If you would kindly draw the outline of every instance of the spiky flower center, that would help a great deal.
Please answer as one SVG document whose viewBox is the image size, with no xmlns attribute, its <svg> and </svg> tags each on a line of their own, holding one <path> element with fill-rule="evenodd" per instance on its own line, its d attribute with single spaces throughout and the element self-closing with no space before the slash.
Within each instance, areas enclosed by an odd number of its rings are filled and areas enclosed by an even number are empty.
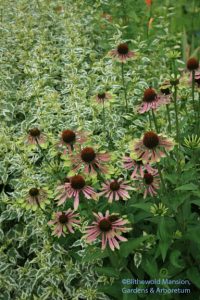
<svg viewBox="0 0 200 300">
<path fill-rule="evenodd" d="M 36 188 L 32 188 L 29 190 L 29 194 L 31 197 L 35 197 L 39 195 L 39 190 Z"/>
<path fill-rule="evenodd" d="M 71 184 L 72 188 L 78 190 L 84 188 L 85 184 L 86 184 L 84 178 L 80 175 L 76 175 L 72 177 L 71 180 Z"/>
<path fill-rule="evenodd" d="M 67 129 L 68 130 L 64 130 L 62 133 L 62 138 L 64 142 L 70 144 L 68 143 L 73 143 L 75 141 L 76 137 L 76 135 L 74 131 Z"/>
<path fill-rule="evenodd" d="M 91 147 L 88 147 L 84 148 L 81 152 L 81 157 L 84 162 L 89 163 L 90 163 L 95 159 L 96 155 L 96 154 L 93 148 Z"/>
<path fill-rule="evenodd" d="M 198 69 L 199 67 L 199 63 L 197 59 L 193 57 L 191 58 L 187 61 L 187 66 L 188 70 L 193 71 Z"/>
<path fill-rule="evenodd" d="M 104 92 L 102 93 L 98 93 L 98 98 L 104 100 L 106 97 L 106 93 Z"/>
<path fill-rule="evenodd" d="M 112 226 L 111 221 L 107 218 L 102 219 L 99 223 L 99 227 L 102 232 L 107 232 L 111 230 L 112 228 Z"/>
<path fill-rule="evenodd" d="M 126 43 L 122 43 L 118 45 L 117 50 L 119 54 L 124 55 L 128 54 L 129 50 L 128 45 Z"/>
<path fill-rule="evenodd" d="M 120 185 L 117 180 L 115 180 L 110 183 L 110 188 L 112 191 L 116 191 L 120 189 Z"/>
<path fill-rule="evenodd" d="M 144 176 L 144 180 L 147 185 L 150 185 L 153 181 L 153 175 L 149 173 L 145 173 Z"/>
<path fill-rule="evenodd" d="M 33 128 L 29 130 L 29 134 L 33 137 L 35 138 L 40 136 L 41 132 L 38 128 Z"/>
<path fill-rule="evenodd" d="M 59 216 L 59 221 L 61 224 L 65 224 L 68 223 L 68 217 L 65 213 L 61 213 L 63 214 Z"/>
<path fill-rule="evenodd" d="M 157 95 L 154 89 L 150 88 L 146 89 L 144 92 L 143 101 L 146 102 L 150 103 L 156 100 L 157 99 Z"/>
<path fill-rule="evenodd" d="M 143 139 L 143 143 L 147 148 L 151 149 L 156 148 L 159 144 L 159 138 L 157 134 L 152 131 L 149 131 L 145 133 Z"/>
<path fill-rule="evenodd" d="M 108 217 L 108 218 L 110 222 L 114 222 L 118 220 L 120 218 L 116 215 L 112 215 Z"/>
</svg>

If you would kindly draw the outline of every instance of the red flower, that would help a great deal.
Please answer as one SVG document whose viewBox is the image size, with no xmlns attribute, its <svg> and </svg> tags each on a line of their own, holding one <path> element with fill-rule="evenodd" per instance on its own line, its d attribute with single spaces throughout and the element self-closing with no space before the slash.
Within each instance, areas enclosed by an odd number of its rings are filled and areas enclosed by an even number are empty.
<svg viewBox="0 0 200 300">
<path fill-rule="evenodd" d="M 150 8 L 152 4 L 152 0 L 145 0 L 146 5 Z"/>
</svg>

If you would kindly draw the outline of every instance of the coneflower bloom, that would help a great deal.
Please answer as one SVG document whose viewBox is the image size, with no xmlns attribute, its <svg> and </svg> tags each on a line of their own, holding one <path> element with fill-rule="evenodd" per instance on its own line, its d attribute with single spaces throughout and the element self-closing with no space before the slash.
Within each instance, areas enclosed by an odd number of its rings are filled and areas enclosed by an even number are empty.
<svg viewBox="0 0 200 300">
<path fill-rule="evenodd" d="M 143 100 L 143 101 L 138 110 L 139 113 L 142 114 L 146 112 L 147 112 L 152 109 L 155 110 L 160 106 L 164 104 L 168 104 L 170 101 L 170 100 L 169 96 L 163 95 L 158 95 L 155 91 L 155 90 L 150 87 L 144 91 Z"/>
<path fill-rule="evenodd" d="M 130 51 L 128 45 L 126 43 L 122 43 L 118 45 L 117 49 L 113 50 L 112 49 L 109 53 L 109 55 L 112 57 L 118 60 L 119 62 L 124 63 L 128 60 L 135 56 L 135 53 L 132 51 Z"/>
<path fill-rule="evenodd" d="M 35 127 L 35 128 L 30 129 L 29 132 L 27 139 L 28 139 L 28 143 L 31 144 L 41 144 L 45 142 L 45 140 L 44 136 L 39 129 Z"/>
<path fill-rule="evenodd" d="M 157 172 L 157 170 L 151 167 L 149 163 L 144 164 L 141 159 L 135 160 L 137 159 L 133 159 L 130 157 L 125 157 L 123 158 L 123 162 L 124 168 L 125 168 L 129 170 L 133 170 L 132 175 L 131 173 L 131 178 L 133 179 L 138 175 L 140 175 L 142 178 L 144 175 L 145 171 L 152 173 Z"/>
<path fill-rule="evenodd" d="M 149 131 L 145 133 L 141 139 L 136 139 L 133 143 L 133 150 L 137 156 L 138 157 L 145 163 L 150 163 L 159 162 L 161 158 L 166 156 L 165 152 L 162 151 L 170 151 L 172 150 L 174 146 L 174 142 L 170 139 L 167 138 L 161 134 L 157 134 L 153 131 Z"/>
<path fill-rule="evenodd" d="M 144 193 L 144 198 L 146 198 L 149 193 L 152 197 L 153 196 L 157 194 L 156 190 L 158 190 L 160 185 L 160 179 L 157 171 L 156 173 L 147 173 L 149 172 L 144 173 L 143 177 L 139 176 L 138 176 L 134 179 L 139 180 L 139 186 L 138 190 L 143 191 Z"/>
<path fill-rule="evenodd" d="M 43 201 L 44 202 L 46 200 L 47 196 L 47 192 L 43 189 L 39 189 L 35 187 L 31 188 L 28 192 L 28 194 L 26 198 L 27 199 L 27 203 L 31 206 L 40 207 Z"/>
<path fill-rule="evenodd" d="M 97 194 L 100 196 L 104 195 L 108 200 L 109 203 L 112 203 L 113 199 L 117 201 L 121 199 L 124 200 L 128 200 L 130 197 L 128 193 L 129 190 L 133 190 L 133 188 L 126 183 L 123 179 L 116 179 L 114 180 L 110 180 L 104 181 L 106 182 L 102 184 L 102 191 L 99 193 Z"/>
<path fill-rule="evenodd" d="M 85 173 L 94 173 L 98 171 L 105 173 L 107 172 L 107 168 L 104 164 L 109 161 L 110 157 L 110 155 L 106 153 L 98 153 L 91 147 L 86 147 L 82 149 L 80 153 L 76 155 L 71 157 L 72 162 L 73 166 L 73 170 L 76 171 L 83 167 Z"/>
<path fill-rule="evenodd" d="M 86 141 L 86 137 L 82 133 L 75 131 L 74 131 L 70 129 L 66 129 L 61 132 L 60 145 L 66 146 L 70 154 L 74 149 L 74 144 L 76 143 L 81 144 Z M 64 150 L 64 154 L 66 154 L 67 150 Z"/>
<path fill-rule="evenodd" d="M 129 222 L 126 220 L 124 220 L 117 215 L 110 215 L 108 210 L 107 212 L 106 210 L 105 216 L 100 212 L 96 214 L 97 213 L 93 213 L 97 220 L 93 222 L 91 226 L 87 226 L 86 233 L 86 240 L 90 243 L 94 241 L 99 237 L 101 237 L 102 245 L 102 250 L 106 249 L 107 243 L 108 243 L 111 250 L 114 252 L 115 248 L 119 249 L 119 245 L 118 241 L 122 241 L 123 242 L 128 240 L 120 234 L 130 231 L 130 228 L 125 227 L 125 225 Z"/>
<path fill-rule="evenodd" d="M 78 210 L 77 209 L 79 205 L 79 198 L 81 194 L 85 196 L 85 198 L 89 199 L 93 198 L 94 199 L 96 198 L 96 194 L 92 187 L 88 186 L 83 176 L 79 175 L 74 175 L 76 176 L 71 177 L 69 181 L 70 182 L 66 182 L 62 185 L 58 186 L 57 190 L 60 194 L 56 197 L 56 200 L 60 200 L 58 201 L 58 205 L 64 204 L 63 203 L 67 200 L 65 199 L 74 198 L 74 210 Z"/>
<path fill-rule="evenodd" d="M 188 59 L 187 63 L 187 67 L 189 71 L 194 71 L 198 69 L 199 67 L 199 61 L 194 57 L 190 57 L 192 58 Z"/>
<path fill-rule="evenodd" d="M 112 99 L 111 93 L 110 95 L 108 92 L 101 92 L 103 93 L 98 93 L 95 98 L 96 98 L 96 101 L 101 104 L 103 104 L 107 101 L 111 99 Z"/>
<path fill-rule="evenodd" d="M 73 226 L 80 223 L 80 220 L 78 220 L 75 218 L 79 216 L 79 214 L 74 214 L 74 213 L 71 209 L 67 209 L 69 210 L 61 212 L 57 212 L 56 211 L 54 220 L 49 221 L 48 224 L 50 225 L 54 225 L 55 227 L 53 232 L 52 235 L 59 237 L 62 235 L 63 236 L 70 232 L 70 233 L 74 233 Z"/>
</svg>

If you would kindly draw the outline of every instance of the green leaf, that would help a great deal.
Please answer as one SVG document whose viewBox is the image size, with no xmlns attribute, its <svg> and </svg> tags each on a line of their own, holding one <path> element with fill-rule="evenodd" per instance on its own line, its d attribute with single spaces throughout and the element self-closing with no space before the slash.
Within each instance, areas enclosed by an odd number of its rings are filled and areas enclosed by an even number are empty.
<svg viewBox="0 0 200 300">
<path fill-rule="evenodd" d="M 200 289 L 200 274 L 197 268 L 198 267 L 193 267 L 189 269 L 188 269 L 186 273 L 189 280 L 194 284 Z"/>
<path fill-rule="evenodd" d="M 152 278 L 156 278 L 158 275 L 158 267 L 156 261 L 154 259 L 148 260 L 150 259 L 144 259 L 142 262 L 142 266 L 146 273 Z"/>
<path fill-rule="evenodd" d="M 105 286 L 107 285 L 100 286 L 98 287 L 98 291 L 108 294 L 110 296 L 114 297 L 116 299 L 120 300 L 122 299 L 122 295 L 121 284 L 118 282 L 116 282 L 116 283 L 112 285 L 109 285 Z"/>
<path fill-rule="evenodd" d="M 100 248 L 88 247 L 88 250 L 87 248 L 86 253 L 84 257 L 82 258 L 84 262 L 90 262 L 94 260 L 101 259 L 106 257 L 109 256 L 109 253 L 107 249 L 103 250 L 99 249 Z"/>
<path fill-rule="evenodd" d="M 145 235 L 147 236 L 138 237 L 140 238 L 130 239 L 126 242 L 122 244 L 120 248 L 120 252 L 121 256 L 126 257 L 134 250 L 138 248 L 141 244 L 142 243 L 147 240 L 149 239 L 149 235 Z"/>
<path fill-rule="evenodd" d="M 190 240 L 198 244 L 200 244 L 199 234 L 200 230 L 200 226 L 193 226 L 192 229 L 189 229 L 186 234 L 185 237 Z"/>
<path fill-rule="evenodd" d="M 152 204 L 153 203 L 135 203 L 137 204 L 132 204 L 131 207 L 139 208 L 146 211 L 146 212 L 150 212 L 150 208 Z"/>
<path fill-rule="evenodd" d="M 160 241 L 159 243 L 159 247 L 161 254 L 163 262 L 164 262 L 167 254 L 167 252 L 169 248 L 170 244 L 168 242 L 164 242 Z"/>
<path fill-rule="evenodd" d="M 116 268 L 108 267 L 96 267 L 95 270 L 96 270 L 98 274 L 107 276 L 112 277 L 119 277 L 119 270 L 114 269 Z"/>
<path fill-rule="evenodd" d="M 188 184 L 183 185 L 175 189 L 176 190 L 189 191 L 198 190 L 198 186 L 192 183 L 188 183 Z"/>
<path fill-rule="evenodd" d="M 183 261 L 181 264 L 181 261 L 179 257 L 181 256 L 181 252 L 178 250 L 174 250 L 170 255 L 170 261 L 173 266 L 177 268 L 182 268 L 183 266 Z"/>
</svg>

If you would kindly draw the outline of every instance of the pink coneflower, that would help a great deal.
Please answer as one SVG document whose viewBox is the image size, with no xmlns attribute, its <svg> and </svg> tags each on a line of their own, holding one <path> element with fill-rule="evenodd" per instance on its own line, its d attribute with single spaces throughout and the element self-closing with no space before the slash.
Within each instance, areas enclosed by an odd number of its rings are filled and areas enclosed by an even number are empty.
<svg viewBox="0 0 200 300">
<path fill-rule="evenodd" d="M 46 200 L 47 196 L 47 194 L 45 190 L 36 188 L 35 186 L 34 188 L 32 188 L 28 191 L 27 200 L 28 204 L 33 205 L 40 206 L 41 203 Z"/>
<path fill-rule="evenodd" d="M 130 197 L 128 193 L 128 190 L 133 190 L 133 188 L 126 184 L 128 183 L 122 180 L 124 179 L 118 179 L 116 180 L 108 180 L 104 183 L 102 185 L 102 191 L 99 193 L 98 194 L 99 196 L 104 195 L 107 199 L 108 197 L 108 201 L 110 204 L 114 200 L 118 201 L 120 199 L 124 200 L 128 200 Z"/>
<path fill-rule="evenodd" d="M 79 200 L 80 194 L 82 194 L 88 199 L 95 198 L 96 194 L 92 187 L 86 185 L 86 182 L 82 175 L 76 175 L 72 177 L 71 177 L 69 181 L 70 182 L 66 182 L 62 185 L 58 186 L 57 190 L 62 193 L 56 197 L 56 200 L 60 200 L 58 201 L 58 205 L 60 205 L 64 203 L 68 198 L 74 198 L 74 210 L 78 210 L 77 209 L 79 205 Z"/>
<path fill-rule="evenodd" d="M 38 128 L 33 128 L 29 130 L 28 138 L 26 139 L 28 139 L 28 143 L 31 144 L 41 144 L 45 142 L 45 140 L 44 136 Z"/>
<path fill-rule="evenodd" d="M 119 249 L 119 245 L 118 241 L 127 241 L 127 239 L 121 236 L 121 233 L 126 232 L 127 232 L 131 229 L 124 226 L 124 225 L 128 223 L 128 221 L 118 217 L 117 215 L 111 215 L 110 216 L 109 211 L 106 211 L 105 217 L 101 212 L 97 213 L 99 214 L 93 213 L 97 220 L 93 222 L 91 226 L 87 226 L 86 234 L 86 238 L 87 242 L 92 242 L 96 240 L 99 236 L 101 236 L 102 244 L 102 250 L 106 249 L 107 243 L 113 252 L 115 250 L 115 248 Z"/>
<path fill-rule="evenodd" d="M 138 176 L 134 179 L 139 180 L 139 186 L 138 190 L 144 190 L 144 198 L 146 198 L 149 193 L 152 196 L 156 195 L 158 193 L 155 191 L 159 189 L 160 181 L 160 179 L 158 175 L 158 172 L 155 173 L 155 171 L 153 174 L 147 172 L 142 176 L 144 177 Z"/>
<path fill-rule="evenodd" d="M 174 142 L 171 140 L 160 134 L 159 135 L 152 131 L 147 131 L 142 138 L 138 140 L 138 139 L 134 141 L 133 146 L 133 150 L 136 154 L 144 163 L 148 163 L 159 162 L 161 158 L 166 156 L 166 154 L 162 151 L 170 151 L 172 150 L 174 146 Z"/>
<path fill-rule="evenodd" d="M 155 91 L 155 90 L 150 87 L 144 91 L 143 100 L 143 101 L 138 110 L 139 113 L 142 114 L 152 109 L 155 110 L 160 106 L 164 104 L 168 104 L 170 102 L 170 98 L 168 96 L 164 95 L 158 95 Z"/>
<path fill-rule="evenodd" d="M 74 148 L 74 144 L 77 143 L 81 144 L 86 141 L 86 137 L 82 133 L 75 131 L 74 131 L 70 129 L 67 129 L 62 131 L 61 136 L 60 144 L 66 146 L 70 154 L 72 152 Z M 64 154 L 66 154 L 66 150 L 65 149 Z"/>
<path fill-rule="evenodd" d="M 103 93 L 98 93 L 95 98 L 96 98 L 96 101 L 101 104 L 102 104 L 106 103 L 104 102 L 109 100 L 111 99 L 112 99 L 112 98 L 111 94 L 110 94 L 106 92 L 101 92 Z"/>
<path fill-rule="evenodd" d="M 98 153 L 91 147 L 86 147 L 82 149 L 80 153 L 74 156 L 71 157 L 74 168 L 72 169 L 75 171 L 79 170 L 83 165 L 84 167 L 84 172 L 87 173 L 94 173 L 98 171 L 105 173 L 107 172 L 107 168 L 108 167 L 104 166 L 104 163 L 109 161 L 110 157 L 110 155 L 106 153 Z"/>
<path fill-rule="evenodd" d="M 72 227 L 75 225 L 73 224 L 78 224 L 81 222 L 75 218 L 79 216 L 79 214 L 74 214 L 74 213 L 71 209 L 67 209 L 69 210 L 61 212 L 57 212 L 56 211 L 54 220 L 49 221 L 48 224 L 51 225 L 55 225 L 54 231 L 53 231 L 52 235 L 60 237 L 61 235 L 65 236 L 67 232 L 68 233 L 74 233 L 74 231 Z"/>
<path fill-rule="evenodd" d="M 133 179 L 138 175 L 140 175 L 142 178 L 144 175 L 145 171 L 152 173 L 157 172 L 157 170 L 151 167 L 150 164 L 143 164 L 142 160 L 138 159 L 138 160 L 133 159 L 130 157 L 125 157 L 123 158 L 123 162 L 124 168 L 125 168 L 129 170 L 133 170 L 132 175 L 131 173 L 131 178 Z"/>
<path fill-rule="evenodd" d="M 112 49 L 109 53 L 110 55 L 111 56 L 119 61 L 119 62 L 124 63 L 129 59 L 130 59 L 135 56 L 135 53 L 132 51 L 130 51 L 128 45 L 126 43 L 122 43 L 118 45 L 117 49 L 113 50 Z"/>
<path fill-rule="evenodd" d="M 188 59 L 187 63 L 187 67 L 189 71 L 194 71 L 198 69 L 199 67 L 199 61 L 194 57 L 190 57 L 192 58 Z"/>
</svg>

